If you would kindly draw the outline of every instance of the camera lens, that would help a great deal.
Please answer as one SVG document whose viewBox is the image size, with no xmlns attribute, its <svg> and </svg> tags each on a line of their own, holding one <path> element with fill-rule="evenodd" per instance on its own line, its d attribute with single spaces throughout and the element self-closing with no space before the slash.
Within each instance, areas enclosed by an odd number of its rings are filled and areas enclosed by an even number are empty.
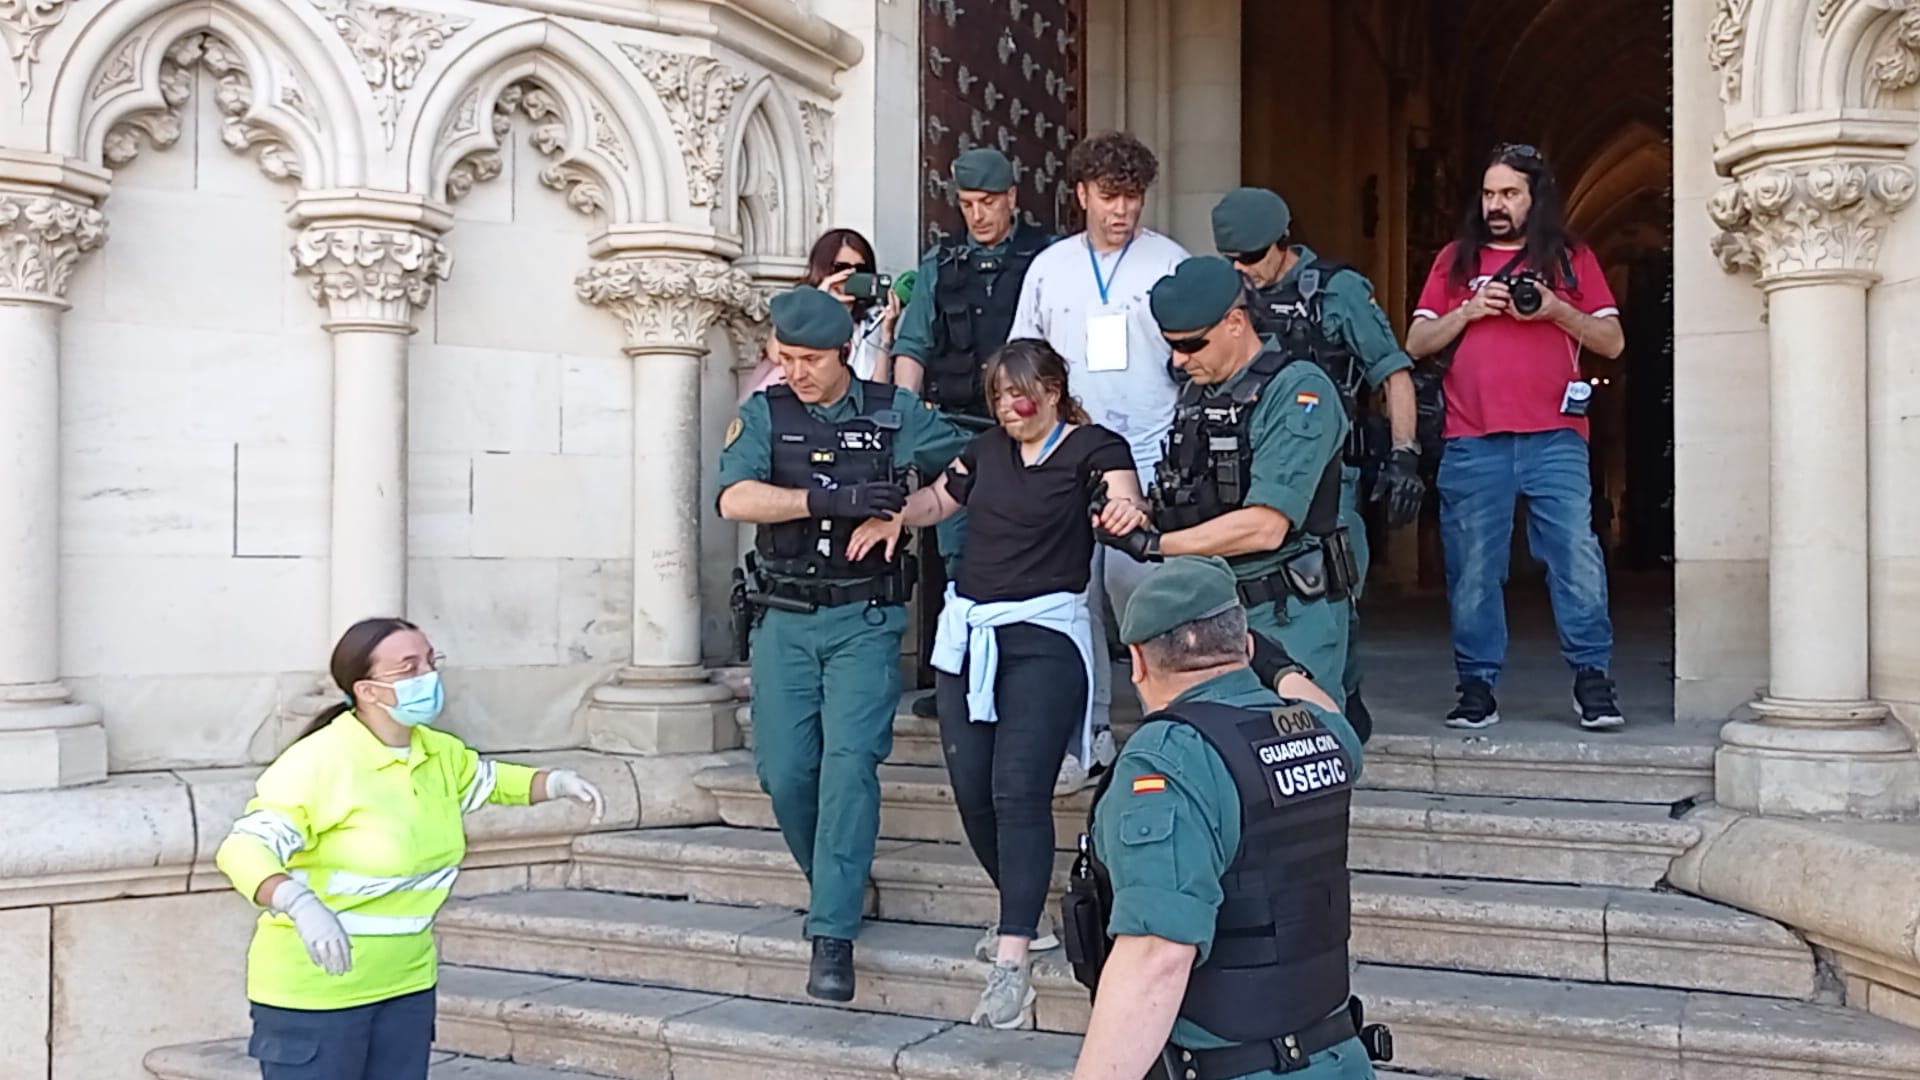
<svg viewBox="0 0 1920 1080">
<path fill-rule="evenodd" d="M 1538 288 L 1531 280 L 1522 279 L 1514 281 L 1510 289 L 1510 294 L 1513 305 L 1517 312 L 1524 315 L 1531 315 L 1537 312 L 1543 304 L 1543 298 Z"/>
</svg>

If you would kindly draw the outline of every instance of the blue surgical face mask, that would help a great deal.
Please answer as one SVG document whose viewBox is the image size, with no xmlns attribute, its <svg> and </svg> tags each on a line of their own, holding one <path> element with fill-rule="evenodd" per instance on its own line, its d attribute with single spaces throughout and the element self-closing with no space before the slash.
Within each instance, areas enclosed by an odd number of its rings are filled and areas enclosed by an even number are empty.
<svg viewBox="0 0 1920 1080">
<path fill-rule="evenodd" d="M 429 671 L 423 674 L 388 684 L 375 684 L 389 687 L 394 693 L 397 703 L 390 707 L 382 705 L 395 721 L 407 727 L 429 724 L 440 715 L 444 704 L 444 691 L 439 672 Z"/>
</svg>

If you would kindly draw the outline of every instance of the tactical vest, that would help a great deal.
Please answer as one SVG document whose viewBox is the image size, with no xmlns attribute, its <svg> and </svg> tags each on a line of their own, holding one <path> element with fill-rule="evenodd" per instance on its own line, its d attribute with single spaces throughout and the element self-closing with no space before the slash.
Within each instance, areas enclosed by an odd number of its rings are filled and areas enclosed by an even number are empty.
<svg viewBox="0 0 1920 1080">
<path fill-rule="evenodd" d="M 1191 725 L 1221 757 L 1235 783 L 1242 824 L 1241 843 L 1222 879 L 1223 894 L 1208 959 L 1191 973 L 1180 1016 L 1216 1035 L 1240 1044 L 1278 1039 L 1318 1023 L 1349 1002 L 1350 899 L 1347 841 L 1355 762 L 1313 708 L 1300 704 L 1255 709 L 1214 703 L 1183 703 L 1145 718 Z M 1109 871 L 1089 838 L 1073 874 L 1105 905 L 1096 917 L 1103 934 L 1111 912 L 1112 890 Z M 1090 988 L 1097 987 L 1098 971 L 1075 964 L 1076 977 Z M 1069 927 L 1070 954 L 1076 936 Z"/>
<path fill-rule="evenodd" d="M 941 249 L 934 291 L 934 351 L 926 366 L 922 396 L 943 410 L 991 419 L 983 383 L 984 365 L 992 354 L 1005 343 L 1012 326 L 1024 277 L 1034 258 L 1053 242 L 1051 235 L 1017 222 L 1004 251 L 991 254 L 962 242 Z"/>
<path fill-rule="evenodd" d="M 1328 374 L 1338 389 L 1349 419 L 1357 423 L 1365 398 L 1365 362 L 1331 337 L 1325 329 L 1324 308 L 1327 287 L 1337 273 L 1352 269 L 1347 263 L 1316 257 L 1280 283 L 1255 291 L 1252 312 L 1256 331 L 1277 337 L 1286 355 L 1311 357 Z"/>
<path fill-rule="evenodd" d="M 1271 381 L 1288 365 L 1305 358 L 1267 350 L 1257 357 L 1240 379 L 1231 385 L 1204 386 L 1191 380 L 1183 386 L 1152 492 L 1155 526 L 1166 532 L 1189 528 L 1242 507 L 1250 485 L 1253 454 L 1251 431 L 1253 413 Z M 1340 458 L 1336 454 L 1326 466 L 1300 531 L 1309 536 L 1326 537 L 1339 527 Z"/>
<path fill-rule="evenodd" d="M 894 407 L 894 387 L 855 378 L 847 391 L 859 404 L 858 414 L 835 424 L 815 417 L 787 385 L 776 385 L 765 390 L 771 416 L 771 483 L 778 487 L 810 490 L 893 478 L 894 446 L 901 419 Z M 839 518 L 808 518 L 757 527 L 756 544 L 761 566 L 774 577 L 793 579 L 853 579 L 878 577 L 892 570 L 882 546 L 855 563 L 846 558 L 847 544 L 859 521 Z"/>
</svg>

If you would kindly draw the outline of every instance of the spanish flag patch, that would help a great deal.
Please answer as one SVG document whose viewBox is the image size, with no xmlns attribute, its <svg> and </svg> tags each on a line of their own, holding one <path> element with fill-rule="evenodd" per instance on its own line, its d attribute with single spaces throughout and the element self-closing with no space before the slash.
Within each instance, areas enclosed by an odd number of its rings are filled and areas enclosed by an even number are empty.
<svg viewBox="0 0 1920 1080">
<path fill-rule="evenodd" d="M 1164 775 L 1156 774 L 1139 776 L 1133 780 L 1132 789 L 1134 794 L 1165 792 L 1167 783 Z"/>
<path fill-rule="evenodd" d="M 1303 406 L 1307 411 L 1311 411 L 1321 402 L 1318 393 L 1308 392 L 1301 392 L 1296 395 L 1296 404 Z"/>
</svg>

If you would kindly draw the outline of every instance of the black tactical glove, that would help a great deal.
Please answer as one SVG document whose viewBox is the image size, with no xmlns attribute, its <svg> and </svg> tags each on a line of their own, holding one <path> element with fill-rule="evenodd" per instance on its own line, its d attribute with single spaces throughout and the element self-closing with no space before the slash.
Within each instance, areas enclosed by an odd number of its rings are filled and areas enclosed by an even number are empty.
<svg viewBox="0 0 1920 1080">
<path fill-rule="evenodd" d="M 1254 632 L 1252 636 L 1253 644 L 1250 665 L 1263 684 L 1277 691 L 1279 680 L 1288 674 L 1297 673 L 1311 678 L 1305 667 L 1294 660 L 1281 642 L 1262 633 Z"/>
<path fill-rule="evenodd" d="M 1374 483 L 1371 498 L 1384 504 L 1388 527 L 1400 528 L 1417 520 L 1425 497 L 1426 484 L 1419 474 L 1419 456 L 1414 450 L 1403 448 L 1392 452 Z"/>
<path fill-rule="evenodd" d="M 1094 536 L 1099 543 L 1125 553 L 1136 561 L 1157 563 L 1163 561 L 1160 532 L 1148 526 L 1143 526 L 1121 536 L 1117 536 L 1096 525 L 1094 529 Z"/>
<path fill-rule="evenodd" d="M 1096 522 L 1093 528 L 1095 539 L 1101 544 L 1121 551 L 1140 562 L 1162 562 L 1163 558 L 1160 547 L 1161 534 L 1146 524 L 1123 536 L 1116 536 L 1100 526 L 1097 520 L 1108 504 L 1110 497 L 1106 480 L 1100 479 L 1093 488 L 1089 503 L 1089 512 Z"/>
<path fill-rule="evenodd" d="M 830 517 L 860 519 L 877 518 L 888 521 L 905 506 L 907 494 L 904 485 L 891 481 L 871 481 L 863 483 L 846 485 L 833 489 L 815 488 L 808 490 L 807 507 L 809 516 L 817 518 Z"/>
</svg>

